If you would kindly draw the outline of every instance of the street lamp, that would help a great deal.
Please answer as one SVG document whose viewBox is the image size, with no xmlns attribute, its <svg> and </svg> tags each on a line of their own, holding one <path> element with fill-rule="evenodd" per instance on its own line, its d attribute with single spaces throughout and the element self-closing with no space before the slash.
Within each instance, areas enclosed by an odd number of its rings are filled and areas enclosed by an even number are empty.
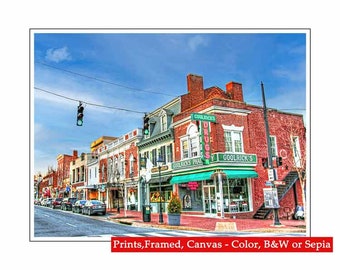
<svg viewBox="0 0 340 270">
<path fill-rule="evenodd" d="M 160 201 L 159 208 L 159 223 L 163 223 L 163 219 L 162 206 L 161 201 L 162 203 L 161 188 L 161 169 L 164 161 L 163 160 L 162 156 L 159 155 L 159 156 L 156 162 L 157 162 L 158 169 L 159 173 L 159 199 L 160 197 L 159 203 Z"/>
</svg>

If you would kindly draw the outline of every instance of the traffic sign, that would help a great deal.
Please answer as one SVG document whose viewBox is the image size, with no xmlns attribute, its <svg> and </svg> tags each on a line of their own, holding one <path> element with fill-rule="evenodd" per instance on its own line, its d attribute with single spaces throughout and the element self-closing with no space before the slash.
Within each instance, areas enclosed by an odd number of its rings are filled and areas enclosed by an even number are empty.
<svg viewBox="0 0 340 270">
<path fill-rule="evenodd" d="M 265 184 L 267 186 L 273 186 L 273 182 L 271 181 L 266 181 Z"/>
<path fill-rule="evenodd" d="M 275 169 L 269 169 L 267 170 L 268 174 L 268 177 L 269 181 L 274 181 L 276 178 L 276 174 L 277 176 L 276 171 Z"/>
<path fill-rule="evenodd" d="M 285 185 L 286 184 L 285 181 L 277 180 L 276 180 L 272 182 L 276 185 Z"/>
</svg>

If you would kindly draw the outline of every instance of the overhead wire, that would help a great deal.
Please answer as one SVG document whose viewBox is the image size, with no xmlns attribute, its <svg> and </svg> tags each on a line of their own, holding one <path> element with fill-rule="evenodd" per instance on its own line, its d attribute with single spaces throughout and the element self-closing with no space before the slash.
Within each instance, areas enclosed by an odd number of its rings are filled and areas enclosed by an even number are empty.
<svg viewBox="0 0 340 270">
<path fill-rule="evenodd" d="M 119 110 L 123 111 L 136 113 L 145 114 L 145 112 L 139 111 L 123 108 L 111 106 L 102 105 L 89 102 L 82 100 L 71 98 L 63 95 L 57 94 L 53 92 L 38 87 L 34 87 L 34 89 L 48 93 L 62 98 L 74 101 L 81 102 L 84 104 L 85 104 L 98 107 L 106 108 L 110 109 Z"/>
</svg>

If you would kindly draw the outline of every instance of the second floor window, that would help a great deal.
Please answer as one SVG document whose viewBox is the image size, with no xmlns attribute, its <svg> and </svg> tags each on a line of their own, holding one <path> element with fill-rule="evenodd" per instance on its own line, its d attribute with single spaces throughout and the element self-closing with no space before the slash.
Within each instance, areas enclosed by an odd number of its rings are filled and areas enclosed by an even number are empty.
<svg viewBox="0 0 340 270">
<path fill-rule="evenodd" d="M 277 152 L 277 148 L 276 137 L 274 136 L 270 136 L 270 149 L 272 157 L 278 156 Z"/>
<path fill-rule="evenodd" d="M 226 152 L 238 153 L 242 153 L 244 151 L 243 148 L 243 141 L 242 137 L 243 127 L 227 126 L 223 125 L 224 131 L 224 136 L 225 142 Z"/>
<path fill-rule="evenodd" d="M 190 124 L 187 130 L 187 135 L 182 138 L 181 139 L 181 149 L 182 159 L 191 158 L 199 156 L 199 139 L 197 126 L 194 124 Z"/>
</svg>

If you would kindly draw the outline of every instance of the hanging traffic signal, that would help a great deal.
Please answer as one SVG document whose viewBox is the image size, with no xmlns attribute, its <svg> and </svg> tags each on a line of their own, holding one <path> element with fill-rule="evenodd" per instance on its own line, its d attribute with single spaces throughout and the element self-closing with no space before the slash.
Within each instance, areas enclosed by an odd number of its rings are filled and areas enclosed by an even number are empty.
<svg viewBox="0 0 340 270">
<path fill-rule="evenodd" d="M 143 132 L 144 135 L 149 135 L 150 131 L 149 130 L 149 118 L 146 116 L 144 116 L 144 119 Z"/>
<path fill-rule="evenodd" d="M 83 119 L 84 113 L 83 115 L 84 108 L 81 102 L 79 102 L 77 113 L 77 126 L 82 126 L 83 124 Z"/>
<path fill-rule="evenodd" d="M 268 168 L 268 158 L 262 158 L 262 165 L 264 168 Z"/>
<path fill-rule="evenodd" d="M 282 157 L 276 157 L 276 159 L 277 167 L 282 166 Z"/>
</svg>

